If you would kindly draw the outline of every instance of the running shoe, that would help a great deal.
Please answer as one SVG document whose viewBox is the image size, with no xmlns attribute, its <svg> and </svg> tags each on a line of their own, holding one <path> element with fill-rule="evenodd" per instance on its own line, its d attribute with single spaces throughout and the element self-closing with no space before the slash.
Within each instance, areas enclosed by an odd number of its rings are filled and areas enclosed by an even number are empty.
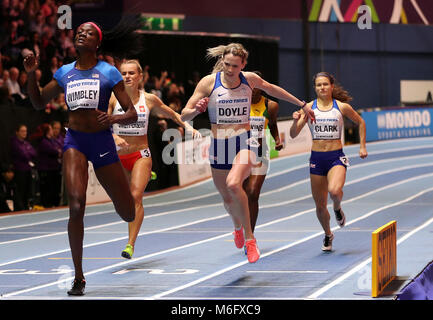
<svg viewBox="0 0 433 320">
<path fill-rule="evenodd" d="M 247 256 L 248 260 L 250 263 L 254 263 L 258 260 L 260 256 L 260 252 L 257 246 L 256 239 L 251 239 L 253 240 L 247 240 L 245 244 L 247 252 Z"/>
<path fill-rule="evenodd" d="M 151 171 L 151 180 L 156 180 L 157 178 L 157 174 L 153 171 Z"/>
<path fill-rule="evenodd" d="M 84 295 L 84 291 L 86 283 L 85 279 L 80 280 L 76 279 L 74 279 L 74 281 L 72 283 L 72 288 L 66 293 L 69 295 L 80 296 Z"/>
<path fill-rule="evenodd" d="M 334 234 L 329 235 L 331 236 L 325 235 L 323 242 L 322 251 L 332 251 L 332 242 L 334 238 Z"/>
<path fill-rule="evenodd" d="M 345 220 L 345 215 L 342 209 L 341 208 L 337 210 L 334 210 L 335 216 L 338 224 L 342 229 L 345 225 L 346 219 Z"/>
<path fill-rule="evenodd" d="M 127 259 L 131 259 L 133 255 L 134 251 L 134 249 L 132 245 L 128 244 L 127 243 L 125 250 L 122 251 L 121 256 Z"/>
<path fill-rule="evenodd" d="M 245 242 L 244 234 L 244 230 L 242 226 L 240 230 L 235 230 L 233 233 L 234 237 L 234 241 L 237 248 L 239 248 L 239 249 L 243 247 Z"/>
</svg>

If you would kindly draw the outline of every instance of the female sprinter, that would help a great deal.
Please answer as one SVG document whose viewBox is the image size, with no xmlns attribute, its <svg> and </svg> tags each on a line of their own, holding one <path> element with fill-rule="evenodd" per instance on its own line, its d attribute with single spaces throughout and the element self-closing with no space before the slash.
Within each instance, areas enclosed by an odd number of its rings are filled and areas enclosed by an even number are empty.
<svg viewBox="0 0 433 320">
<path fill-rule="evenodd" d="M 182 121 L 180 115 L 167 106 L 155 95 L 147 93 L 141 88 L 141 81 L 143 78 L 143 70 L 138 60 L 125 60 L 120 66 L 120 71 L 124 81 L 126 90 L 133 103 L 138 115 L 138 122 L 131 124 L 113 124 L 114 139 L 118 150 L 118 155 L 130 181 L 130 188 L 135 204 L 135 220 L 128 223 L 129 239 L 126 248 L 122 251 L 121 256 L 128 259 L 132 258 L 134 251 L 135 242 L 142 224 L 144 216 L 144 212 L 142 200 L 145 189 L 151 177 L 152 162 L 147 133 L 149 117 L 152 110 L 158 111 L 161 115 L 174 121 L 184 128 L 191 130 L 195 133 L 193 137 L 198 137 L 199 133 L 188 124 Z M 114 95 L 111 96 L 107 114 L 120 115 L 125 112 Z"/>
<path fill-rule="evenodd" d="M 282 88 L 269 83 L 253 72 L 242 72 L 247 62 L 248 52 L 241 44 L 233 43 L 208 49 L 208 58 L 218 58 L 212 74 L 205 76 L 200 80 L 186 106 L 182 111 L 182 120 L 189 120 L 208 109 L 211 126 L 212 138 L 209 153 L 213 181 L 223 199 L 224 206 L 232 218 L 235 229 L 234 236 L 234 241 L 237 248 L 243 248 L 245 243 L 248 261 L 252 264 L 259 259 L 260 255 L 251 227 L 247 196 L 243 188 L 243 182 L 250 174 L 252 167 L 256 165 L 256 157 L 259 145 L 256 139 L 250 136 L 250 121 L 249 123 L 252 89 L 258 88 L 275 97 L 290 102 L 306 109 L 306 114 L 314 117 L 312 110 L 307 107 L 305 102 L 301 101 Z"/>
<path fill-rule="evenodd" d="M 335 83 L 335 78 L 327 72 L 320 72 L 314 76 L 313 80 L 317 99 L 308 103 L 315 112 L 316 124 L 309 124 L 313 141 L 310 160 L 310 178 L 312 193 L 315 202 L 317 217 L 325 233 L 322 249 L 324 251 L 332 251 L 332 243 L 334 236 L 330 227 L 330 215 L 327 209 L 328 192 L 333 202 L 333 208 L 338 225 L 343 228 L 347 219 L 341 207 L 341 203 L 343 196 L 343 188 L 346 177 L 346 170 L 349 163 L 348 159 L 343 152 L 341 138 L 344 122 L 342 117 L 347 117 L 359 125 L 360 148 L 359 155 L 362 159 L 367 157 L 366 142 L 366 133 L 365 122 L 360 116 L 347 102 L 352 100 L 347 91 Z M 297 136 L 307 122 L 301 110 L 293 113 L 294 121 L 290 130 L 290 134 L 292 138 Z"/>
<path fill-rule="evenodd" d="M 279 107 L 278 103 L 265 97 L 262 90 L 255 88 L 252 91 L 252 102 L 250 114 L 250 123 L 252 136 L 257 138 L 260 145 L 258 153 L 261 163 L 259 167 L 253 167 L 250 176 L 243 182 L 243 187 L 248 197 L 248 202 L 252 232 L 254 232 L 258 216 L 259 206 L 259 198 L 262 186 L 269 168 L 270 153 L 266 138 L 266 130 L 269 128 L 270 133 L 275 141 L 275 150 L 281 150 L 283 145 L 280 141 L 279 133 L 277 125 L 277 119 Z M 258 72 L 255 72 L 260 76 L 262 75 Z"/>
<path fill-rule="evenodd" d="M 24 58 L 24 66 L 29 75 L 28 80 L 28 90 L 33 106 L 37 109 L 43 109 L 50 100 L 64 91 L 69 113 L 69 126 L 63 148 L 63 171 L 69 202 L 68 236 L 76 275 L 68 295 L 83 295 L 86 282 L 83 273 L 82 262 L 84 227 L 83 221 L 85 210 L 88 179 L 88 161 L 92 162 L 97 178 L 113 202 L 116 211 L 124 221 L 130 222 L 134 220 L 135 214 L 134 201 L 131 194 L 126 177 L 116 151 L 116 147 L 109 127 L 114 123 L 127 124 L 137 121 L 137 113 L 125 89 L 124 82 L 120 73 L 116 68 L 96 58 L 100 52 L 109 52 L 115 56 L 124 52 L 132 52 L 139 44 L 139 39 L 133 31 L 137 28 L 131 24 L 131 28 L 124 28 L 122 33 L 116 28 L 104 34 L 99 26 L 92 22 L 85 22 L 77 28 L 74 43 L 78 56 L 77 60 L 58 69 L 53 78 L 40 92 L 35 81 L 35 71 L 38 67 L 38 59 L 32 53 Z M 112 91 L 126 113 L 115 115 L 107 115 L 108 104 Z"/>
</svg>

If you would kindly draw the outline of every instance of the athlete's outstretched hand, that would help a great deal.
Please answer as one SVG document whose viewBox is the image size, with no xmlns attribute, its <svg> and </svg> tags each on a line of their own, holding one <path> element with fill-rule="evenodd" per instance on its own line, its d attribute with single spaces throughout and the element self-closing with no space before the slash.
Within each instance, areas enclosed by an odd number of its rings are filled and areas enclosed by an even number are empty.
<svg viewBox="0 0 433 320">
<path fill-rule="evenodd" d="M 36 56 L 29 50 L 27 50 L 27 52 L 22 51 L 27 54 L 25 56 L 23 62 L 23 63 L 25 71 L 28 73 L 35 71 L 39 66 L 39 61 L 38 63 L 39 58 L 39 54 L 38 56 Z"/>
<path fill-rule="evenodd" d="M 308 118 L 311 122 L 311 123 L 316 122 L 314 111 L 312 110 L 311 105 L 310 107 L 307 103 L 303 108 L 302 110 L 304 111 Z"/>
<path fill-rule="evenodd" d="M 195 106 L 195 108 L 198 112 L 202 113 L 206 111 L 209 100 L 209 98 L 207 97 L 200 99 Z"/>
<path fill-rule="evenodd" d="M 302 118 L 303 114 L 301 112 L 297 111 L 296 111 L 294 112 L 293 112 L 292 116 L 294 120 L 298 120 Z"/>
</svg>

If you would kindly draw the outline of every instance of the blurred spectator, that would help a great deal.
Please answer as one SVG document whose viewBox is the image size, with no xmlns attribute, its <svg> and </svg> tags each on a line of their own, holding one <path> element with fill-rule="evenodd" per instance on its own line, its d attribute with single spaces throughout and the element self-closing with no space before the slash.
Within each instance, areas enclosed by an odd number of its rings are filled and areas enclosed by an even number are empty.
<svg viewBox="0 0 433 320">
<path fill-rule="evenodd" d="M 11 139 L 10 147 L 11 149 L 11 157 L 15 170 L 15 177 L 20 197 L 25 209 L 29 209 L 33 204 L 34 198 L 34 194 L 32 194 L 32 186 L 34 185 L 32 175 L 32 170 L 35 166 L 36 151 L 30 143 L 26 140 L 27 136 L 27 126 L 23 124 L 18 126 L 14 136 Z"/>
<path fill-rule="evenodd" d="M 42 12 L 38 12 L 36 15 L 36 19 L 30 21 L 30 31 L 38 33 L 40 35 L 42 34 L 44 26 L 45 26 L 46 22 L 45 16 L 44 16 Z"/>
<path fill-rule="evenodd" d="M 61 168 L 62 146 L 59 145 L 53 134 L 53 127 L 49 124 L 45 123 L 40 126 L 42 137 L 39 139 L 37 149 L 38 153 L 37 160 L 37 166 L 39 177 L 39 187 L 42 206 L 47 208 L 51 207 L 58 206 L 60 202 L 61 182 L 62 181 Z"/>
<path fill-rule="evenodd" d="M 67 30 L 61 30 L 59 33 L 59 37 L 58 39 L 60 52 L 61 56 L 65 58 L 66 57 L 68 56 L 68 50 L 72 48 L 74 48 L 73 39 L 69 37 Z"/>
<path fill-rule="evenodd" d="M 23 46 L 27 40 L 24 30 L 24 28 L 20 26 L 20 21 L 12 20 L 9 25 L 8 38 L 6 45 L 6 53 L 12 60 L 15 65 L 18 63 L 18 59 L 20 55 L 21 50 Z"/>
<path fill-rule="evenodd" d="M 50 29 L 45 27 L 41 36 L 41 56 L 40 56 L 42 64 L 47 63 L 50 65 L 54 62 L 49 60 L 56 55 L 57 46 L 54 37 L 54 32 Z M 44 71 L 43 74 L 45 76 Z"/>
<path fill-rule="evenodd" d="M 41 11 L 40 9 L 40 5 L 39 0 L 27 0 L 24 11 L 25 20 L 28 21 L 32 21 L 36 20 L 36 18 L 37 14 Z"/>
<path fill-rule="evenodd" d="M 13 165 L 9 164 L 2 164 L 0 167 L 1 172 L 0 179 L 0 213 L 4 213 L 17 211 L 24 210 L 24 208 L 21 197 L 19 195 L 17 185 L 14 178 L 15 177 Z"/>
<path fill-rule="evenodd" d="M 37 56 L 41 55 L 40 54 L 41 47 L 40 34 L 37 32 L 35 31 L 31 33 L 31 34 L 28 45 L 29 49 Z"/>
<path fill-rule="evenodd" d="M 8 87 L 10 95 L 14 98 L 14 101 L 18 104 L 23 104 L 23 100 L 27 97 L 21 92 L 21 90 L 20 86 L 18 82 L 19 72 L 18 68 L 14 67 L 12 67 L 9 71 L 9 79 L 5 82 L 7 87 Z"/>
<path fill-rule="evenodd" d="M 0 81 L 0 86 L 8 87 L 7 86 L 7 80 L 8 80 L 10 75 L 9 71 L 5 69 L 2 74 Z"/>
<path fill-rule="evenodd" d="M 57 8 L 55 4 L 54 0 L 45 0 L 41 7 L 41 12 L 45 17 L 49 17 L 50 16 L 57 13 Z"/>
<path fill-rule="evenodd" d="M 24 94 L 23 95 L 27 97 L 27 73 L 25 70 L 21 70 L 19 73 L 18 81 L 17 81 L 20 87 L 20 91 Z"/>
<path fill-rule="evenodd" d="M 62 149 L 63 147 L 64 142 L 65 134 L 66 133 L 64 128 L 59 121 L 58 121 L 55 120 L 50 123 L 53 130 L 53 138 L 56 142 L 57 146 Z"/>
<path fill-rule="evenodd" d="M 53 56 L 50 60 L 50 62 L 42 71 L 41 85 L 42 87 L 46 85 L 49 81 L 50 82 L 53 77 L 54 73 L 58 70 L 58 58 L 55 56 Z"/>
<path fill-rule="evenodd" d="M 187 97 L 191 97 L 197 85 L 201 78 L 200 73 L 197 71 L 193 71 L 191 79 L 188 80 L 186 86 L 185 90 L 185 94 Z"/>
</svg>

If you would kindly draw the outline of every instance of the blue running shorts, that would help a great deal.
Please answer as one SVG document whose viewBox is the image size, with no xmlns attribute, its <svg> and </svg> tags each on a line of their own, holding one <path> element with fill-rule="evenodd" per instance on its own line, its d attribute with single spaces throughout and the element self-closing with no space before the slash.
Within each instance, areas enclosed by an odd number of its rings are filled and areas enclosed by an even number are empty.
<svg viewBox="0 0 433 320">
<path fill-rule="evenodd" d="M 310 174 L 320 175 L 322 176 L 326 176 L 331 168 L 337 165 L 341 165 L 345 167 L 349 166 L 349 162 L 348 158 L 344 154 L 342 149 L 333 151 L 323 152 L 311 151 L 310 164 Z"/>
<path fill-rule="evenodd" d="M 209 159 L 211 167 L 217 169 L 230 170 L 232 167 L 233 160 L 240 151 L 245 149 L 250 150 L 256 154 L 256 157 L 258 157 L 258 152 L 259 144 L 256 138 L 252 137 L 249 130 L 245 132 L 227 139 L 219 139 L 211 138 L 211 142 L 209 150 Z"/>
<path fill-rule="evenodd" d="M 94 169 L 117 162 L 119 161 L 114 140 L 112 136 L 111 129 L 93 133 L 87 133 L 68 129 L 64 140 L 63 153 L 70 148 L 76 149 L 85 155 L 88 160 L 92 162 Z"/>
</svg>

